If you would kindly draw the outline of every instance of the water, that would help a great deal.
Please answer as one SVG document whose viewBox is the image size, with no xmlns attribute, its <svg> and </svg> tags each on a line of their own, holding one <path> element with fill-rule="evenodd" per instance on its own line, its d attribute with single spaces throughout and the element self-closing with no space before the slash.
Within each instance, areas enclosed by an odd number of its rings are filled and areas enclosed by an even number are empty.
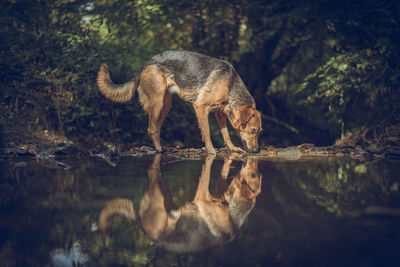
<svg viewBox="0 0 400 267">
<path fill-rule="evenodd" d="M 250 159 L 247 164 L 241 161 L 230 162 L 217 159 L 181 160 L 163 155 L 160 159 L 156 156 L 122 158 L 115 168 L 100 159 L 64 162 L 68 165 L 55 165 L 33 160 L 22 163 L 0 161 L 0 261 L 2 266 L 140 266 L 156 266 L 400 266 L 400 162 L 384 160 L 364 162 L 343 158 L 301 158 L 297 160 L 263 159 Z M 99 215 L 103 209 L 105 215 L 122 211 L 126 216 L 114 216 L 109 222 L 107 235 L 100 230 Z"/>
</svg>

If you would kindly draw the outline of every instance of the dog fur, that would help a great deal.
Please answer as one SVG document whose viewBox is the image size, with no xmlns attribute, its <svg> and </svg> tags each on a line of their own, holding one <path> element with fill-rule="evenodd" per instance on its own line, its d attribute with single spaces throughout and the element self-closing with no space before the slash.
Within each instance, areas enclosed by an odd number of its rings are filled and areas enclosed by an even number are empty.
<svg viewBox="0 0 400 267">
<path fill-rule="evenodd" d="M 134 92 L 138 90 L 140 103 L 149 116 L 148 133 L 152 140 L 156 151 L 161 152 L 162 148 L 160 142 L 160 129 L 170 109 L 172 102 L 172 94 L 175 93 L 193 105 L 206 149 L 209 154 L 215 154 L 215 149 L 211 141 L 208 120 L 208 114 L 213 110 L 225 143 L 229 150 L 241 151 L 241 149 L 233 145 L 227 129 L 226 118 L 228 118 L 234 128 L 238 131 L 246 150 L 252 152 L 258 152 L 258 136 L 262 128 L 260 112 L 256 110 L 255 102 L 232 65 L 226 61 L 214 58 L 194 52 L 186 51 L 166 51 L 151 58 L 145 65 L 139 75 L 122 85 L 116 85 L 111 80 L 107 65 L 102 64 L 97 77 L 97 83 L 103 95 L 113 101 L 120 102 L 125 102 L 132 98 Z"/>
<path fill-rule="evenodd" d="M 108 233 L 112 225 L 112 218 L 117 215 L 123 216 L 133 222 L 138 223 L 141 227 L 158 246 L 173 252 L 192 252 L 212 246 L 223 244 L 231 241 L 240 228 L 255 204 L 256 198 L 261 192 L 262 175 L 258 170 L 258 163 L 256 158 L 248 157 L 238 174 L 228 183 L 228 176 L 232 160 L 226 158 L 221 173 L 221 177 L 217 183 L 217 192 L 215 196 L 211 195 L 209 191 L 211 168 L 215 156 L 207 157 L 203 166 L 196 193 L 194 199 L 178 209 L 172 209 L 172 195 L 160 172 L 160 155 L 155 155 L 153 162 L 148 170 L 149 182 L 149 188 L 141 200 L 139 212 L 136 211 L 131 200 L 119 198 L 109 201 L 100 214 L 100 225 L 103 232 Z"/>
</svg>

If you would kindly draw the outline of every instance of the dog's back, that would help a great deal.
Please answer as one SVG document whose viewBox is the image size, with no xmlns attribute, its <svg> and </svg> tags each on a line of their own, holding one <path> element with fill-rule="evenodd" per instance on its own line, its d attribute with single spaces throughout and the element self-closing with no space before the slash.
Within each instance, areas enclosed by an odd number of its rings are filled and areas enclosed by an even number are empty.
<svg viewBox="0 0 400 267">
<path fill-rule="evenodd" d="M 207 56 L 199 53 L 188 51 L 166 51 L 151 58 L 146 65 L 156 65 L 165 72 L 173 76 L 171 77 L 182 90 L 195 90 L 200 88 L 209 80 L 212 73 L 219 74 L 218 78 L 222 76 L 228 77 L 232 77 L 233 73 L 235 72 L 233 68 L 228 62 Z"/>
<path fill-rule="evenodd" d="M 183 91 L 181 96 L 192 103 L 196 98 L 184 97 L 191 93 L 187 91 L 197 91 L 202 89 L 211 90 L 225 89 L 212 86 L 216 82 L 223 80 L 228 84 L 228 99 L 226 100 L 236 107 L 246 105 L 250 106 L 254 104 L 254 100 L 249 93 L 240 77 L 237 73 L 232 65 L 227 61 L 218 59 L 195 52 L 189 51 L 167 51 L 160 54 L 156 55 L 148 61 L 144 68 L 150 65 L 156 65 L 164 72 L 170 75 L 170 78 L 177 84 L 178 88 L 172 87 L 168 89 L 172 92 Z M 196 97 L 198 93 L 193 92 Z"/>
</svg>

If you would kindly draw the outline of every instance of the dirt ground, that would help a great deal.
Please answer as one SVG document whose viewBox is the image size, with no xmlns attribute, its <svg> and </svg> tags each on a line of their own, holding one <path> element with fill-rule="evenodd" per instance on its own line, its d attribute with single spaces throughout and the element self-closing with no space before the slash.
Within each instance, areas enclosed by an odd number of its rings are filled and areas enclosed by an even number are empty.
<svg viewBox="0 0 400 267">
<path fill-rule="evenodd" d="M 21 158 L 53 159 L 57 160 L 68 158 L 99 157 L 114 165 L 116 160 L 120 157 L 127 156 L 139 156 L 157 153 L 149 146 L 129 146 L 125 144 L 119 144 L 104 146 L 105 140 L 91 140 L 92 146 L 84 146 L 73 141 L 60 134 L 34 127 L 34 122 L 28 121 L 29 116 L 25 118 L 20 116 L 18 119 L 2 120 L 2 148 L 1 159 L 11 160 Z M 297 146 L 285 147 L 263 146 L 258 154 L 252 154 L 232 152 L 224 148 L 217 149 L 217 157 L 222 158 L 228 157 L 239 159 L 245 159 L 248 155 L 266 158 L 271 158 L 275 157 L 290 160 L 295 160 L 305 156 L 317 156 L 321 157 L 325 156 L 346 157 L 361 160 L 371 160 L 379 158 L 393 158 L 400 159 L 400 148 L 395 146 L 381 147 L 372 149 L 354 145 L 349 145 L 345 143 L 324 147 L 318 147 L 310 143 L 306 143 Z M 167 147 L 163 153 L 180 159 L 189 158 L 202 158 L 207 156 L 204 148 L 183 148 L 178 146 L 176 147 Z M 4 114 L 7 116 L 12 116 L 12 114 Z"/>
</svg>

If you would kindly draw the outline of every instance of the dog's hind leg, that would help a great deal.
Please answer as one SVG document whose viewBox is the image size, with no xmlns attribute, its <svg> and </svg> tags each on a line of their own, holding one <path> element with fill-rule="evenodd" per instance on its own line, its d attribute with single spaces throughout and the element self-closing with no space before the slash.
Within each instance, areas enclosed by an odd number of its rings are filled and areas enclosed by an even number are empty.
<svg viewBox="0 0 400 267">
<path fill-rule="evenodd" d="M 160 141 L 160 133 L 162 125 L 171 107 L 172 101 L 172 97 L 171 93 L 167 92 L 165 92 L 165 93 L 162 100 L 157 100 L 157 103 L 161 103 L 155 105 L 150 108 L 148 112 L 149 114 L 149 122 L 148 133 L 152 140 L 154 144 L 155 148 L 157 152 L 161 152 L 162 150 L 161 144 Z M 159 99 L 159 97 L 156 98 Z"/>
<path fill-rule="evenodd" d="M 153 105 L 149 108 L 148 113 L 149 120 L 148 131 L 147 129 L 148 134 L 152 140 L 156 151 L 161 153 L 162 149 L 160 142 L 160 127 L 159 123 L 161 115 L 161 111 L 163 107 L 160 103 L 160 105 L 156 104 L 158 105 Z M 163 102 L 162 98 L 161 100 L 160 99 L 161 103 Z"/>
<path fill-rule="evenodd" d="M 166 116 L 170 107 L 169 100 L 170 96 L 166 95 L 167 91 L 167 84 L 166 79 L 163 73 L 155 66 L 149 66 L 142 72 L 140 84 L 139 89 L 139 94 L 140 100 L 144 109 L 148 113 L 149 123 L 147 130 L 148 134 L 152 140 L 156 151 L 161 153 L 162 149 L 160 142 L 160 131 L 161 125 Z"/>
<path fill-rule="evenodd" d="M 163 106 L 160 113 L 160 117 L 159 117 L 157 126 L 159 130 L 159 132 L 165 119 L 166 118 L 169 111 L 171 107 L 172 103 L 172 95 L 171 93 L 167 91 L 164 96 L 163 102 Z"/>
<path fill-rule="evenodd" d="M 162 182 L 163 180 L 160 169 L 160 159 L 161 155 L 159 154 L 154 156 L 153 161 L 148 170 L 149 184 L 149 188 L 144 195 L 141 201 L 139 213 L 140 217 L 141 225 L 147 234 L 154 240 L 158 239 L 159 236 L 164 232 L 167 225 L 168 217 L 167 210 L 165 204 L 165 194 L 162 189 Z"/>
</svg>

